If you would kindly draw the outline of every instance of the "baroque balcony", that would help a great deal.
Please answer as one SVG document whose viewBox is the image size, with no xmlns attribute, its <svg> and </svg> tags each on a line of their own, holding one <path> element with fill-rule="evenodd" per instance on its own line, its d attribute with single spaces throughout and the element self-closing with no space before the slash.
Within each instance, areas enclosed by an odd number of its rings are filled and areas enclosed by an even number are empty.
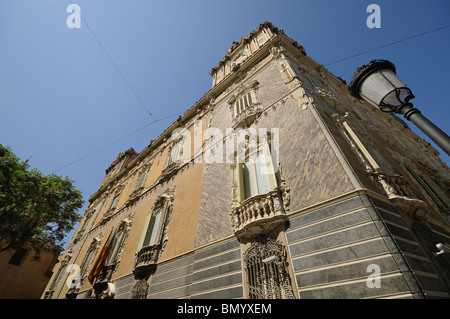
<svg viewBox="0 0 450 319">
<path fill-rule="evenodd" d="M 263 111 L 261 103 L 254 103 L 248 106 L 238 114 L 235 117 L 232 122 L 232 127 L 235 128 L 246 126 L 250 125 L 262 112 Z"/>
<path fill-rule="evenodd" d="M 423 200 L 419 199 L 406 178 L 399 175 L 387 175 L 383 173 L 378 173 L 374 175 L 391 201 L 397 209 L 415 219 L 425 219 L 428 212 L 428 205 Z"/>
<path fill-rule="evenodd" d="M 157 268 L 156 267 L 161 246 L 162 245 L 157 245 L 145 246 L 139 250 L 136 254 L 135 264 L 134 268 L 134 272 L 136 276 L 140 277 L 140 274 L 144 275 L 149 272 Z"/>
<path fill-rule="evenodd" d="M 181 166 L 181 164 L 177 162 L 173 162 L 169 164 L 162 170 L 159 180 L 159 183 L 162 183 L 169 180 L 177 173 Z"/>
<path fill-rule="evenodd" d="M 113 263 L 115 264 L 107 265 L 106 265 L 103 267 L 101 272 L 97 279 L 96 278 L 95 284 L 98 284 L 110 282 L 113 274 L 116 268 L 117 263 Z"/>
<path fill-rule="evenodd" d="M 254 196 L 243 201 L 239 206 L 232 209 L 231 218 L 235 236 L 238 238 L 254 238 L 262 234 L 269 232 L 277 226 L 285 222 L 288 218 L 284 208 L 282 191 L 275 189 L 265 194 Z"/>
</svg>

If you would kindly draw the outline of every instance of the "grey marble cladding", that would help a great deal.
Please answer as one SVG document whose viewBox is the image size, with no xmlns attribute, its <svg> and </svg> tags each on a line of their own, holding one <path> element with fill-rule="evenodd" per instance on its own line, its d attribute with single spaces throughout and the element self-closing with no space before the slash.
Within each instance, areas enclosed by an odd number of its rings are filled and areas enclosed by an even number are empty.
<svg viewBox="0 0 450 319">
<path fill-rule="evenodd" d="M 292 244 L 289 247 L 291 252 L 291 256 L 297 256 L 322 250 L 328 249 L 369 239 L 379 237 L 379 231 L 373 223 L 362 225 L 354 228 L 332 233 L 324 236 L 315 238 Z"/>
<path fill-rule="evenodd" d="M 402 296 L 421 297 L 419 290 L 423 290 L 427 296 L 439 296 L 446 292 L 445 288 L 411 230 L 393 206 L 377 199 L 362 195 L 291 218 L 286 234 L 292 259 L 292 265 L 301 298 L 363 298 L 371 298 L 398 295 Z M 382 278 L 382 289 L 368 289 L 364 278 L 368 277 L 367 267 L 370 263 L 380 266 Z M 440 230 L 442 238 L 446 236 L 445 230 L 438 226 L 432 224 L 435 234 Z"/>
<path fill-rule="evenodd" d="M 300 231 L 293 232 L 289 232 L 287 235 L 288 240 L 292 242 L 312 237 L 354 225 L 366 222 L 371 220 L 370 216 L 365 209 L 362 209 L 352 213 L 339 216 L 332 219 L 326 220 L 321 222 L 304 228 Z"/>
<path fill-rule="evenodd" d="M 382 297 L 386 295 L 386 291 L 389 291 L 390 295 L 409 293 L 409 287 L 405 278 L 401 275 L 397 275 L 383 278 L 382 285 L 383 289 L 369 288 L 365 280 L 359 282 L 343 283 L 342 285 L 338 285 L 323 287 L 318 287 L 314 289 L 303 291 L 299 291 L 300 297 L 306 299 L 341 299 L 339 298 L 357 299 L 362 297 L 367 298 L 371 298 Z"/>
<path fill-rule="evenodd" d="M 398 266 L 392 256 L 388 255 L 373 259 L 365 260 L 355 263 L 340 265 L 325 269 L 320 269 L 316 271 L 298 274 L 296 277 L 297 281 L 299 287 L 304 287 L 317 285 L 325 283 L 330 283 L 353 279 L 359 279 L 363 278 L 366 279 L 370 273 L 366 272 L 369 265 L 374 264 L 379 265 L 381 272 L 381 277 L 384 274 L 398 271 Z"/>
<path fill-rule="evenodd" d="M 291 260 L 295 270 L 306 270 L 348 261 L 353 261 L 359 259 L 377 255 L 389 253 L 389 250 L 382 239 L 380 238 L 375 240 L 363 242 L 318 254 L 309 255 Z"/>
<path fill-rule="evenodd" d="M 238 298 L 242 297 L 242 287 L 234 287 L 242 283 L 240 245 L 237 240 L 231 240 L 209 248 L 204 248 L 194 252 L 190 255 L 162 265 L 158 266 L 157 270 L 151 279 L 150 292 L 149 298 L 197 298 L 197 295 L 202 295 L 206 298 L 213 297 L 218 295 L 229 296 L 225 298 Z"/>
<path fill-rule="evenodd" d="M 242 298 L 243 296 L 243 288 L 241 287 L 233 287 L 231 288 L 230 288 L 219 290 L 209 292 L 205 292 L 205 293 L 193 296 L 192 299 L 231 299 Z"/>
<path fill-rule="evenodd" d="M 291 218 L 289 222 L 289 227 L 288 231 L 295 228 L 318 221 L 322 219 L 326 219 L 343 213 L 349 211 L 364 207 L 363 203 L 359 197 L 356 197 L 322 208 L 313 211 L 302 215 L 297 217 Z"/>
<path fill-rule="evenodd" d="M 197 251 L 196 252 L 194 256 L 195 260 L 198 260 L 218 253 L 234 248 L 238 248 L 240 247 L 240 243 L 236 240 L 234 239 L 223 244 L 215 246 L 211 248 L 206 249 Z"/>
</svg>

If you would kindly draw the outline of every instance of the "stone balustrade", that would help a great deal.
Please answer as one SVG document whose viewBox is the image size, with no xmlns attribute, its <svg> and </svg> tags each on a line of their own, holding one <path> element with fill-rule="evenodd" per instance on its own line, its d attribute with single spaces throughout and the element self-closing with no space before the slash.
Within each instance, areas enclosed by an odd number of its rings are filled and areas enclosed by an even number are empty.
<svg viewBox="0 0 450 319">
<path fill-rule="evenodd" d="M 232 122 L 232 127 L 236 128 L 246 126 L 252 123 L 255 119 L 257 117 L 263 112 L 262 105 L 261 103 L 254 103 L 248 106 L 238 114 L 235 117 Z"/>
<path fill-rule="evenodd" d="M 145 270 L 146 270 L 157 267 L 156 266 L 160 249 L 160 245 L 152 245 L 150 246 L 146 246 L 140 249 L 136 254 L 135 265 L 134 270 L 135 268 L 135 272 L 139 272 Z"/>
<path fill-rule="evenodd" d="M 283 207 L 282 196 L 279 189 L 275 189 L 268 193 L 251 197 L 247 199 L 238 206 L 232 209 L 231 217 L 234 230 L 236 237 L 241 238 L 252 238 L 268 232 L 280 224 L 287 220 L 287 216 Z"/>
</svg>

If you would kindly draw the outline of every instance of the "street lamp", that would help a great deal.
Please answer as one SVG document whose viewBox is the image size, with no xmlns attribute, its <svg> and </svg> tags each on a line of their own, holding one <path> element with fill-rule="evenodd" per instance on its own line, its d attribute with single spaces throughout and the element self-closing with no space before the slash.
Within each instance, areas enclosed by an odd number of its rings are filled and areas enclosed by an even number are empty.
<svg viewBox="0 0 450 319">
<path fill-rule="evenodd" d="M 394 64 L 386 60 L 373 60 L 368 64 L 362 66 L 355 70 L 350 85 L 350 91 L 353 96 L 364 99 L 377 107 L 382 111 L 387 112 L 393 112 L 399 114 L 403 114 L 406 119 L 414 123 L 420 129 L 443 150 L 450 156 L 450 139 L 448 135 L 437 127 L 424 116 L 421 113 L 418 109 L 414 108 L 410 100 L 414 98 L 412 92 L 397 76 Z"/>
</svg>

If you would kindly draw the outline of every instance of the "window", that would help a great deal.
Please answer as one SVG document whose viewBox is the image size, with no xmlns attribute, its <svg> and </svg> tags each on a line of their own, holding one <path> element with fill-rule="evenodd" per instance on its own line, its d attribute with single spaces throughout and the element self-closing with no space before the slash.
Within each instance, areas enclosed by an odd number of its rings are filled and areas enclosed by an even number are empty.
<svg viewBox="0 0 450 319">
<path fill-rule="evenodd" d="M 61 275 L 66 268 L 67 265 L 66 264 L 62 264 L 59 268 L 56 274 L 52 283 L 49 288 L 51 289 L 49 290 L 53 290 L 56 285 L 56 284 L 60 278 Z"/>
<path fill-rule="evenodd" d="M 103 201 L 101 202 L 97 202 L 94 209 L 93 210 L 89 210 L 85 215 L 85 219 L 81 229 L 80 228 L 80 232 L 86 229 L 89 224 L 94 218 L 91 218 L 95 215 L 93 214 L 98 215 L 98 214 L 104 203 Z"/>
<path fill-rule="evenodd" d="M 153 246 L 159 244 L 162 236 L 164 220 L 165 215 L 165 211 L 164 207 L 157 209 L 155 213 L 150 214 L 147 229 L 143 243 L 143 247 L 148 246 Z"/>
<path fill-rule="evenodd" d="M 144 184 L 147 174 L 147 170 L 144 170 L 139 176 L 135 185 L 133 191 L 135 191 L 142 187 Z"/>
<path fill-rule="evenodd" d="M 86 273 L 86 272 L 92 261 L 97 249 L 96 250 L 97 246 L 94 246 L 94 243 L 89 249 L 88 253 L 87 254 L 84 259 L 84 260 L 80 269 L 80 278 L 83 278 Z"/>
<path fill-rule="evenodd" d="M 92 214 L 89 214 L 85 219 L 85 220 L 80 230 L 80 231 L 84 231 L 82 230 L 86 229 L 87 226 L 92 216 Z"/>
<path fill-rule="evenodd" d="M 253 91 L 253 90 L 245 93 L 233 103 L 233 117 L 236 117 L 246 109 L 250 106 L 254 104 L 256 101 L 255 95 Z"/>
<path fill-rule="evenodd" d="M 247 278 L 248 295 L 250 299 L 294 299 L 294 296 L 286 266 L 286 253 L 283 245 L 274 239 L 268 238 L 261 238 L 260 240 L 252 242 L 251 247 L 244 253 L 244 261 Z"/>
<path fill-rule="evenodd" d="M 232 115 L 233 121 L 241 117 L 245 117 L 252 114 L 256 112 L 258 113 L 262 110 L 259 110 L 261 105 L 258 101 L 256 94 L 259 85 L 258 81 L 254 80 L 246 84 L 241 84 L 239 88 L 235 94 L 233 94 L 227 102 L 229 104 Z"/>
<path fill-rule="evenodd" d="M 23 248 L 19 248 L 15 250 L 15 252 L 9 261 L 10 264 L 18 266 L 21 266 L 25 260 L 26 256 L 27 256 L 30 249 Z"/>
<path fill-rule="evenodd" d="M 121 230 L 120 228 L 118 232 L 114 237 L 112 243 L 110 252 L 109 253 L 105 264 L 106 266 L 113 265 L 117 260 L 119 253 L 121 250 L 124 244 L 125 240 L 127 236 L 127 232 L 124 226 Z"/>
<path fill-rule="evenodd" d="M 241 202 L 248 198 L 267 193 L 274 189 L 278 186 L 271 154 L 270 147 L 267 141 L 262 142 L 264 143 L 259 143 L 255 150 L 251 150 L 247 149 L 246 153 L 240 161 L 237 155 L 236 158 L 237 163 L 234 177 L 237 182 L 238 190 L 239 202 Z"/>
<path fill-rule="evenodd" d="M 113 200 L 109 209 L 110 210 L 114 209 L 117 205 L 120 195 L 121 194 L 119 194 L 115 196 Z"/>
<path fill-rule="evenodd" d="M 312 86 L 317 89 L 322 87 L 321 82 L 316 79 L 312 76 L 309 76 L 307 77 Z"/>
<path fill-rule="evenodd" d="M 169 150 L 168 157 L 166 161 L 166 167 L 167 167 L 175 163 L 178 163 L 181 159 L 183 148 L 185 138 L 180 141 L 175 143 L 171 149 Z"/>
<path fill-rule="evenodd" d="M 140 248 L 136 255 L 134 269 L 135 278 L 139 280 L 146 278 L 155 271 L 159 256 L 164 249 L 168 238 L 167 231 L 174 200 L 174 189 L 167 189 L 166 191 L 157 197 L 154 204 L 147 217 L 144 230 L 142 233 L 139 246 Z"/>
<path fill-rule="evenodd" d="M 242 182 L 244 190 L 244 199 L 254 196 L 267 193 L 271 190 L 276 187 L 275 175 L 271 174 L 266 174 L 267 169 L 266 168 L 267 165 L 271 165 L 271 161 L 266 159 L 265 154 L 260 154 L 251 156 L 245 163 L 241 164 L 242 174 Z"/>
</svg>

